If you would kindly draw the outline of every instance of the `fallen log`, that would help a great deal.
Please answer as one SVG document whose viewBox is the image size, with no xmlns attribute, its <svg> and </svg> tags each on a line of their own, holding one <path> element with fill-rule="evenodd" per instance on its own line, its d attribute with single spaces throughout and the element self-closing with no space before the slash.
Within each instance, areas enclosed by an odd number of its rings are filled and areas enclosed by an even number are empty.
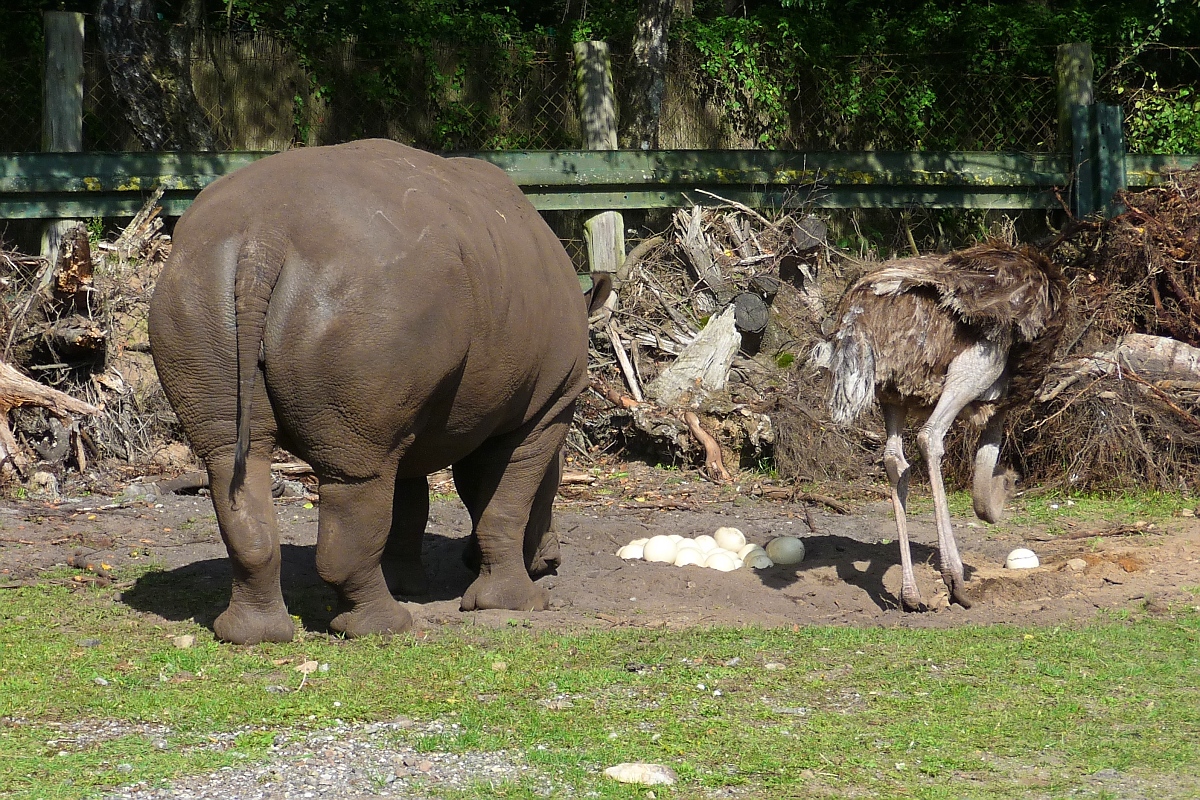
<svg viewBox="0 0 1200 800">
<path fill-rule="evenodd" d="M 12 433 L 8 420 L 8 412 L 15 407 L 29 405 L 43 407 L 67 423 L 70 429 L 74 426 L 70 414 L 95 415 L 100 410 L 90 404 L 28 378 L 6 363 L 0 360 L 0 469 L 9 466 L 24 478 L 28 473 L 28 460 L 21 451 Z M 76 447 L 76 452 L 82 458 L 82 448 Z M 85 468 L 81 462 L 80 469 Z"/>
<path fill-rule="evenodd" d="M 740 345 L 741 337 L 736 328 L 734 306 L 730 305 L 719 314 L 714 315 L 692 343 L 685 347 L 675 362 L 662 371 L 656 379 L 647 386 L 646 395 L 662 406 L 674 405 L 686 393 L 707 393 L 720 391 L 725 388 L 731 363 Z"/>
</svg>

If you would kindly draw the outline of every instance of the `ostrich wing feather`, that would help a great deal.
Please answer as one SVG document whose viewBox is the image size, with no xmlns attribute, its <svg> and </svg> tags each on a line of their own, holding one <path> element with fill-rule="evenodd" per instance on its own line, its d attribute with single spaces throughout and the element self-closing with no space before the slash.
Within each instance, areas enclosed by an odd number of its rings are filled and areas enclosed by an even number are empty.
<svg viewBox="0 0 1200 800">
<path fill-rule="evenodd" d="M 1029 247 L 1016 248 L 994 243 L 975 247 L 943 257 L 919 257 L 898 260 L 867 277 L 875 294 L 894 296 L 923 287 L 937 294 L 942 306 L 968 324 L 982 329 L 990 338 L 1010 329 L 1018 341 L 1032 342 L 1044 331 L 1060 305 L 1057 266 Z"/>
</svg>

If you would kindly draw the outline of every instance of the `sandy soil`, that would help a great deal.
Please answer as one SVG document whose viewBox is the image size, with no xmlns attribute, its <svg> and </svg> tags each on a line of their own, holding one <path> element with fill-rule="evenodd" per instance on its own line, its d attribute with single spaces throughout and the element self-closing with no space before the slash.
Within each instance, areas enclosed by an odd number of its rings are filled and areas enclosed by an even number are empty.
<svg viewBox="0 0 1200 800">
<path fill-rule="evenodd" d="M 789 626 L 811 624 L 886 625 L 939 628 L 967 624 L 1084 622 L 1106 609 L 1164 610 L 1174 603 L 1200 603 L 1187 589 L 1200 586 L 1200 521 L 1182 516 L 1145 530 L 1116 533 L 1113 525 L 1079 519 L 1057 538 L 1040 528 L 955 519 L 956 534 L 967 570 L 974 608 L 948 607 L 936 565 L 936 536 L 928 509 L 911 520 L 919 586 L 935 610 L 919 615 L 898 611 L 899 557 L 889 505 L 872 492 L 849 501 L 853 513 L 844 516 L 822 507 L 745 496 L 753 487 L 717 487 L 685 473 L 627 465 L 590 486 L 564 486 L 556 519 L 564 554 L 559 574 L 542 579 L 552 595 L 551 610 L 541 613 L 459 612 L 458 600 L 472 578 L 460 558 L 470 519 L 453 495 L 433 503 L 424 554 L 435 587 L 430 597 L 404 598 L 420 629 L 470 621 L 501 626 L 516 616 L 535 628 L 725 625 Z M 27 502 L 0 507 L 0 587 L 51 579 L 78 585 L 108 581 L 105 568 L 150 562 L 158 569 L 122 587 L 122 601 L 143 613 L 210 624 L 228 601 L 230 570 L 207 497 L 171 495 L 122 503 L 101 496 L 55 503 Z M 808 555 L 799 566 L 730 572 L 621 561 L 614 551 L 633 538 L 663 533 L 695 536 L 727 524 L 742 528 L 749 540 L 763 544 L 778 534 L 803 536 Z M 326 632 L 333 595 L 314 572 L 317 511 L 301 498 L 276 501 L 282 528 L 285 598 L 309 632 Z M 1042 567 L 1017 571 L 1002 568 L 1006 553 L 1022 545 L 1039 553 Z M 445 480 L 433 483 L 436 490 L 450 487 Z"/>
</svg>

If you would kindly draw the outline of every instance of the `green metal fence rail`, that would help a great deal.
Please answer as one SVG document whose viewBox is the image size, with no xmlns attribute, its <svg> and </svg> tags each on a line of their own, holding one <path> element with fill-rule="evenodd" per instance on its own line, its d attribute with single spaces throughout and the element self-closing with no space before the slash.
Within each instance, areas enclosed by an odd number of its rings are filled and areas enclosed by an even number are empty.
<svg viewBox="0 0 1200 800">
<path fill-rule="evenodd" d="M 900 152 L 814 153 L 742 150 L 740 151 L 515 151 L 460 153 L 502 166 L 540 210 L 586 210 L 676 207 L 730 200 L 756 207 L 893 208 L 914 206 L 1019 210 L 1062 207 L 1073 178 L 1072 156 L 971 152 Z M 235 153 L 34 153 L 0 154 L 0 219 L 107 218 L 133 216 L 155 186 L 165 187 L 161 203 L 166 216 L 180 215 L 204 186 L 270 153 L 239 152 Z M 1124 176 L 1128 186 L 1143 187 L 1162 182 L 1165 170 L 1200 165 L 1200 156 L 1144 156 L 1124 155 Z"/>
</svg>

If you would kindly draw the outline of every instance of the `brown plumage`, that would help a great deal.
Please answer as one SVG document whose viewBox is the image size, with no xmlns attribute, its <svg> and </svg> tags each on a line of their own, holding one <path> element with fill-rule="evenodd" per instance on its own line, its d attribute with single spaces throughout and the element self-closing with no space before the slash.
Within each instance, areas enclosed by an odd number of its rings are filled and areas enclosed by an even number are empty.
<svg viewBox="0 0 1200 800">
<path fill-rule="evenodd" d="M 847 424 L 877 399 L 884 414 L 888 437 L 884 455 L 900 537 L 903 572 L 902 605 L 909 610 L 924 607 L 912 571 L 904 513 L 909 473 L 900 439 L 907 414 L 918 411 L 926 416 L 917 441 L 928 463 L 934 496 L 942 574 L 953 600 L 969 608 L 963 585 L 962 567 L 952 533 L 941 474 L 944 435 L 963 410 L 982 428 L 973 486 L 976 514 L 992 522 L 998 519 L 1014 477 L 1010 471 L 996 469 L 1005 409 L 1028 402 L 1043 379 L 1062 330 L 1065 283 L 1056 265 L 1030 247 L 1016 248 L 993 242 L 944 256 L 926 256 L 894 260 L 852 285 L 840 304 L 830 368 L 834 377 L 828 405 L 835 423 Z"/>
</svg>

